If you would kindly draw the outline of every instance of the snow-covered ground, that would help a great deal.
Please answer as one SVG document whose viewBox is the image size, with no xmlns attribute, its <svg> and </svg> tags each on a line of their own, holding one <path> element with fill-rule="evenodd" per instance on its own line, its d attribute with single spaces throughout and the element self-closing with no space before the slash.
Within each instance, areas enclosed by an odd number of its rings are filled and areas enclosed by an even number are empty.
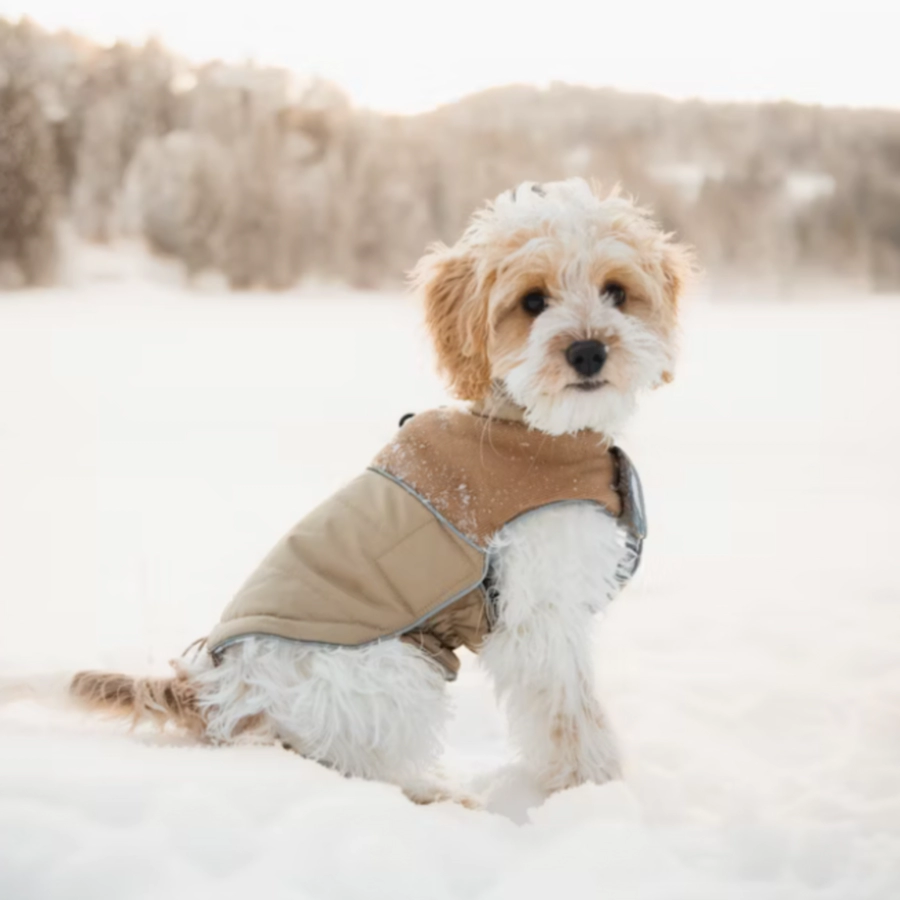
<svg viewBox="0 0 900 900">
<path fill-rule="evenodd" d="M 510 764 L 502 720 L 473 658 L 452 690 L 459 710 L 449 737 L 447 765 L 486 793 L 490 812 L 474 812 L 451 805 L 418 808 L 387 786 L 347 780 L 278 748 L 209 749 L 171 735 L 127 734 L 116 725 L 20 704 L 0 709 L 0 896 L 5 900 L 264 897 L 268 899 L 608 898 L 612 900 L 896 900 L 900 895 L 900 352 L 900 301 L 847 298 L 846 302 L 695 305 L 685 324 L 685 354 L 676 384 L 651 396 L 624 445 L 640 467 L 649 499 L 651 534 L 642 574 L 598 628 L 599 682 L 626 756 L 626 781 L 538 800 L 525 775 Z M 50 671 L 80 666 L 156 670 L 209 628 L 242 579 L 291 521 L 361 468 L 393 431 L 400 414 L 443 402 L 410 304 L 385 295 L 231 296 L 122 282 L 75 290 L 0 296 L 0 672 Z"/>
</svg>

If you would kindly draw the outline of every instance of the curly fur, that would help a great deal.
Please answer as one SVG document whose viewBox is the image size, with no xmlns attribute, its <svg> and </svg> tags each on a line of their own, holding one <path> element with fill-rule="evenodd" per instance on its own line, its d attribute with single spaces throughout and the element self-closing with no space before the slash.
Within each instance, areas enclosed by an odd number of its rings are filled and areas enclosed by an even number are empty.
<svg viewBox="0 0 900 900">
<path fill-rule="evenodd" d="M 492 675 L 499 701 L 506 707 L 512 740 L 545 789 L 552 791 L 589 781 L 601 782 L 618 776 L 621 770 L 615 743 L 595 693 L 592 651 L 595 613 L 602 611 L 619 590 L 613 574 L 627 552 L 615 520 L 597 507 L 581 504 L 540 510 L 507 525 L 490 548 L 499 601 L 498 622 L 479 655 L 482 666 Z"/>
<path fill-rule="evenodd" d="M 245 639 L 227 649 L 221 664 L 213 666 L 205 654 L 189 672 L 206 725 L 206 734 L 215 742 L 230 743 L 240 740 L 277 740 L 345 774 L 396 782 L 412 777 L 431 766 L 439 754 L 449 707 L 444 678 L 439 669 L 419 650 L 395 639 L 361 648 L 318 648 L 271 638 Z M 251 721 L 257 724 L 252 730 L 245 725 Z"/>
</svg>

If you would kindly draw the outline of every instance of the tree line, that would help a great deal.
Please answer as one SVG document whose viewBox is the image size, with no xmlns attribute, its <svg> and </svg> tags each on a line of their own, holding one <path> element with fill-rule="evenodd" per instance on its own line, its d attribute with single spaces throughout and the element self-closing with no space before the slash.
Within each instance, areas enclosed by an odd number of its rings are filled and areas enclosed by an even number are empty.
<svg viewBox="0 0 900 900">
<path fill-rule="evenodd" d="M 453 241 L 476 205 L 517 182 L 587 175 L 621 186 L 659 214 L 667 226 L 696 246 L 703 266 L 714 273 L 786 282 L 809 276 L 847 279 L 874 289 L 900 289 L 900 113 L 883 110 L 849 110 L 791 104 L 717 104 L 555 84 L 545 89 L 518 86 L 495 88 L 418 116 L 391 116 L 357 108 L 338 87 L 320 78 L 300 78 L 280 69 L 215 62 L 194 66 L 158 44 L 100 46 L 70 33 L 48 33 L 28 21 L 0 21 L 0 287 L 54 283 L 59 263 L 58 225 L 65 220 L 83 240 L 101 243 L 140 237 L 154 252 L 181 260 L 189 276 L 208 270 L 221 271 L 234 289 L 290 287 L 306 277 L 334 279 L 365 288 L 397 284 L 429 241 Z"/>
</svg>

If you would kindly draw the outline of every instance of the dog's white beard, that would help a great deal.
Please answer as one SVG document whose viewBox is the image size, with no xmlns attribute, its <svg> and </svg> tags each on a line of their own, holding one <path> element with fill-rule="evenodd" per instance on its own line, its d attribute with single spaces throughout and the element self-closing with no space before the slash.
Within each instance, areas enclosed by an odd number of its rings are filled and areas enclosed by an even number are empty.
<svg viewBox="0 0 900 900">
<path fill-rule="evenodd" d="M 618 384 L 607 384 L 595 391 L 585 392 L 568 387 L 553 393 L 545 392 L 541 383 L 541 371 L 546 361 L 547 346 L 559 331 L 553 327 L 534 327 L 520 363 L 503 377 L 502 381 L 510 399 L 525 410 L 525 420 L 533 428 L 554 435 L 589 429 L 614 438 L 635 410 L 640 392 L 658 385 L 665 370 L 672 365 L 672 352 L 660 338 L 632 317 L 617 314 L 614 321 L 605 323 L 607 330 L 614 330 L 620 340 L 614 352 L 622 358 L 616 362 L 624 374 L 625 389 Z"/>
<path fill-rule="evenodd" d="M 553 436 L 587 429 L 601 433 L 612 438 L 620 431 L 623 424 L 631 416 L 636 406 L 636 397 L 632 394 L 625 394 L 608 384 L 592 395 L 571 390 L 556 395 L 538 394 L 533 398 L 518 397 L 507 381 L 507 386 L 517 403 L 525 408 L 525 420 L 532 427 Z"/>
</svg>

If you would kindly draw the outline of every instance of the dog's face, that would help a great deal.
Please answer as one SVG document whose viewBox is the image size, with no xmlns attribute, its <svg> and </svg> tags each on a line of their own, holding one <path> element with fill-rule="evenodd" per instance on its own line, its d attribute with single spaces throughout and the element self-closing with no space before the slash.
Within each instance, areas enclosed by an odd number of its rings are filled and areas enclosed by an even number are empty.
<svg viewBox="0 0 900 900">
<path fill-rule="evenodd" d="M 638 393 L 671 379 L 674 364 L 678 300 L 693 266 L 687 249 L 671 242 L 645 212 L 618 195 L 604 197 L 582 178 L 542 185 L 527 183 L 503 194 L 477 214 L 455 247 L 435 246 L 420 262 L 414 275 L 425 300 L 426 320 L 438 353 L 439 363 L 459 399 L 483 400 L 496 393 L 523 407 L 528 424 L 553 435 L 587 428 L 612 435 L 634 407 Z"/>
</svg>

